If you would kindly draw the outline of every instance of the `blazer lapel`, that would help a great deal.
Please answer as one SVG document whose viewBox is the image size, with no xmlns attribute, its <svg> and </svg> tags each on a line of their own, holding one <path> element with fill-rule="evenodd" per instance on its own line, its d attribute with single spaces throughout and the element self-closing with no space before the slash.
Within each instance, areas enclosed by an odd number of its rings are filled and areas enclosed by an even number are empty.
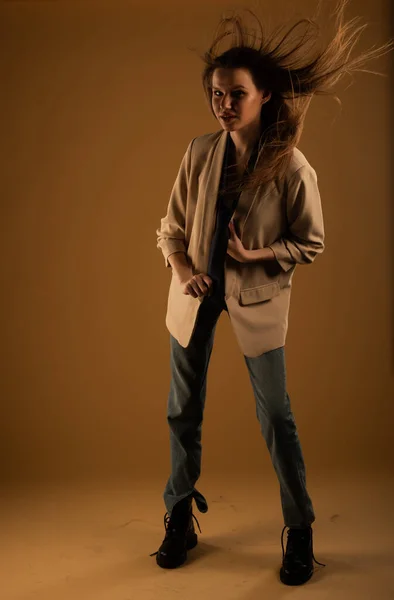
<svg viewBox="0 0 394 600">
<path fill-rule="evenodd" d="M 199 246 L 205 259 L 208 259 L 210 245 L 216 220 L 216 212 L 218 195 L 221 175 L 226 147 L 228 131 L 223 130 L 210 150 L 207 157 L 205 167 L 202 168 L 200 179 L 200 187 L 202 194 L 201 229 L 199 239 Z M 259 189 L 254 192 L 247 190 L 241 192 L 236 208 L 232 216 L 239 229 L 237 232 L 242 241 L 244 226 L 258 194 Z"/>
<path fill-rule="evenodd" d="M 201 171 L 199 188 L 202 195 L 201 220 L 201 227 L 199 237 L 199 247 L 204 261 L 208 261 L 210 247 L 216 220 L 216 211 L 218 194 L 222 167 L 226 145 L 227 131 L 223 131 L 207 154 L 206 162 Z"/>
</svg>

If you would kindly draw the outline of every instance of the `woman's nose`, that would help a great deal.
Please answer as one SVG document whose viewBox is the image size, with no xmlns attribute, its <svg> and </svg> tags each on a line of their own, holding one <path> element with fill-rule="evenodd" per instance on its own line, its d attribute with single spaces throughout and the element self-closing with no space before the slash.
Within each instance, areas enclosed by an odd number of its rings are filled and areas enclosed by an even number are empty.
<svg viewBox="0 0 394 600">
<path fill-rule="evenodd" d="M 231 108 L 231 99 L 229 98 L 224 98 L 220 104 L 220 109 L 225 108 L 230 110 Z"/>
</svg>

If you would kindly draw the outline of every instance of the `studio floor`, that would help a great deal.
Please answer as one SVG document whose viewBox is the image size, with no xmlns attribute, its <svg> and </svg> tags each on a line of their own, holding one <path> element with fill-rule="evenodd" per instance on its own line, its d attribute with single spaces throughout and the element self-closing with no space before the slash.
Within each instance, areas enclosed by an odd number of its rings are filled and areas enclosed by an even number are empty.
<svg viewBox="0 0 394 600">
<path fill-rule="evenodd" d="M 203 515 L 193 501 L 193 511 L 200 524 L 199 545 L 189 552 L 187 563 L 175 570 L 162 570 L 149 555 L 157 550 L 164 536 L 164 506 L 162 495 L 165 477 L 124 481 L 21 485 L 1 488 L 0 507 L 1 544 L 0 549 L 1 600 L 202 600 L 277 600 L 283 597 L 345 600 L 394 600 L 394 475 L 387 473 L 308 474 L 308 489 L 314 504 L 316 520 L 313 525 L 315 558 L 327 567 L 315 566 L 315 573 L 309 582 L 296 588 L 283 585 L 278 576 L 282 558 L 281 537 L 283 526 L 278 484 L 273 474 L 213 474 L 202 476 L 196 486 L 206 497 L 210 509 Z"/>
</svg>

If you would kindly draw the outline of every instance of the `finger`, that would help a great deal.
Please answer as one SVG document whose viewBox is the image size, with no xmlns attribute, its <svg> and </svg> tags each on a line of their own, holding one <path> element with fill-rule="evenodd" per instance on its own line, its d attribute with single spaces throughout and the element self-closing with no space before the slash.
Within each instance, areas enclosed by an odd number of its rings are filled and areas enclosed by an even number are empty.
<svg viewBox="0 0 394 600">
<path fill-rule="evenodd" d="M 206 275 L 202 277 L 203 281 L 204 281 L 208 288 L 212 285 L 212 280 L 208 277 L 210 276 Z"/>
<path fill-rule="evenodd" d="M 197 276 L 191 283 L 193 289 L 197 296 L 200 296 L 204 294 L 205 292 L 203 288 L 204 284 L 202 283 L 201 282 L 201 278 L 197 278 Z"/>
<path fill-rule="evenodd" d="M 203 275 L 199 274 L 195 277 L 195 280 L 199 286 L 199 287 L 203 287 L 208 285 L 207 284 L 205 280 Z"/>
<path fill-rule="evenodd" d="M 198 282 L 199 288 L 198 292 L 200 296 L 201 295 L 205 295 L 208 292 L 209 288 L 208 284 L 201 278 Z"/>
<path fill-rule="evenodd" d="M 189 285 L 190 295 L 194 298 L 196 298 L 198 294 L 197 293 L 194 282 L 190 282 Z"/>
</svg>

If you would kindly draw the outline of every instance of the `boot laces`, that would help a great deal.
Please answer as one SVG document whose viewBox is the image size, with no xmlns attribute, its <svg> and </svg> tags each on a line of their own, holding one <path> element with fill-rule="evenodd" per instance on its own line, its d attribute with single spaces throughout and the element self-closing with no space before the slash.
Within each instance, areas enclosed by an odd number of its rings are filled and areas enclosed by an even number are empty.
<svg viewBox="0 0 394 600">
<path fill-rule="evenodd" d="M 312 528 L 308 527 L 303 530 L 301 530 L 294 528 L 287 528 L 289 529 L 287 533 L 288 537 L 286 556 L 286 558 L 293 558 L 296 554 L 296 546 L 297 542 L 301 539 L 306 539 L 305 535 L 306 536 L 310 536 L 312 553 L 312 557 L 315 563 L 325 567 L 327 565 L 317 561 L 314 556 L 313 549 L 313 545 Z M 283 541 L 284 532 L 287 526 L 284 526 L 281 537 L 282 553 L 282 561 L 285 557 L 285 553 Z"/>
<path fill-rule="evenodd" d="M 165 536 L 165 540 L 168 539 L 173 532 L 177 532 L 176 531 L 175 527 L 170 529 L 170 524 L 171 518 L 168 512 L 167 512 L 164 517 L 164 524 L 166 532 Z M 202 534 L 201 529 L 199 523 L 197 519 L 193 513 L 191 513 L 192 518 L 194 518 L 197 524 L 199 530 Z M 150 555 L 150 556 L 154 556 L 158 554 L 159 551 L 157 551 L 151 554 Z"/>
</svg>

